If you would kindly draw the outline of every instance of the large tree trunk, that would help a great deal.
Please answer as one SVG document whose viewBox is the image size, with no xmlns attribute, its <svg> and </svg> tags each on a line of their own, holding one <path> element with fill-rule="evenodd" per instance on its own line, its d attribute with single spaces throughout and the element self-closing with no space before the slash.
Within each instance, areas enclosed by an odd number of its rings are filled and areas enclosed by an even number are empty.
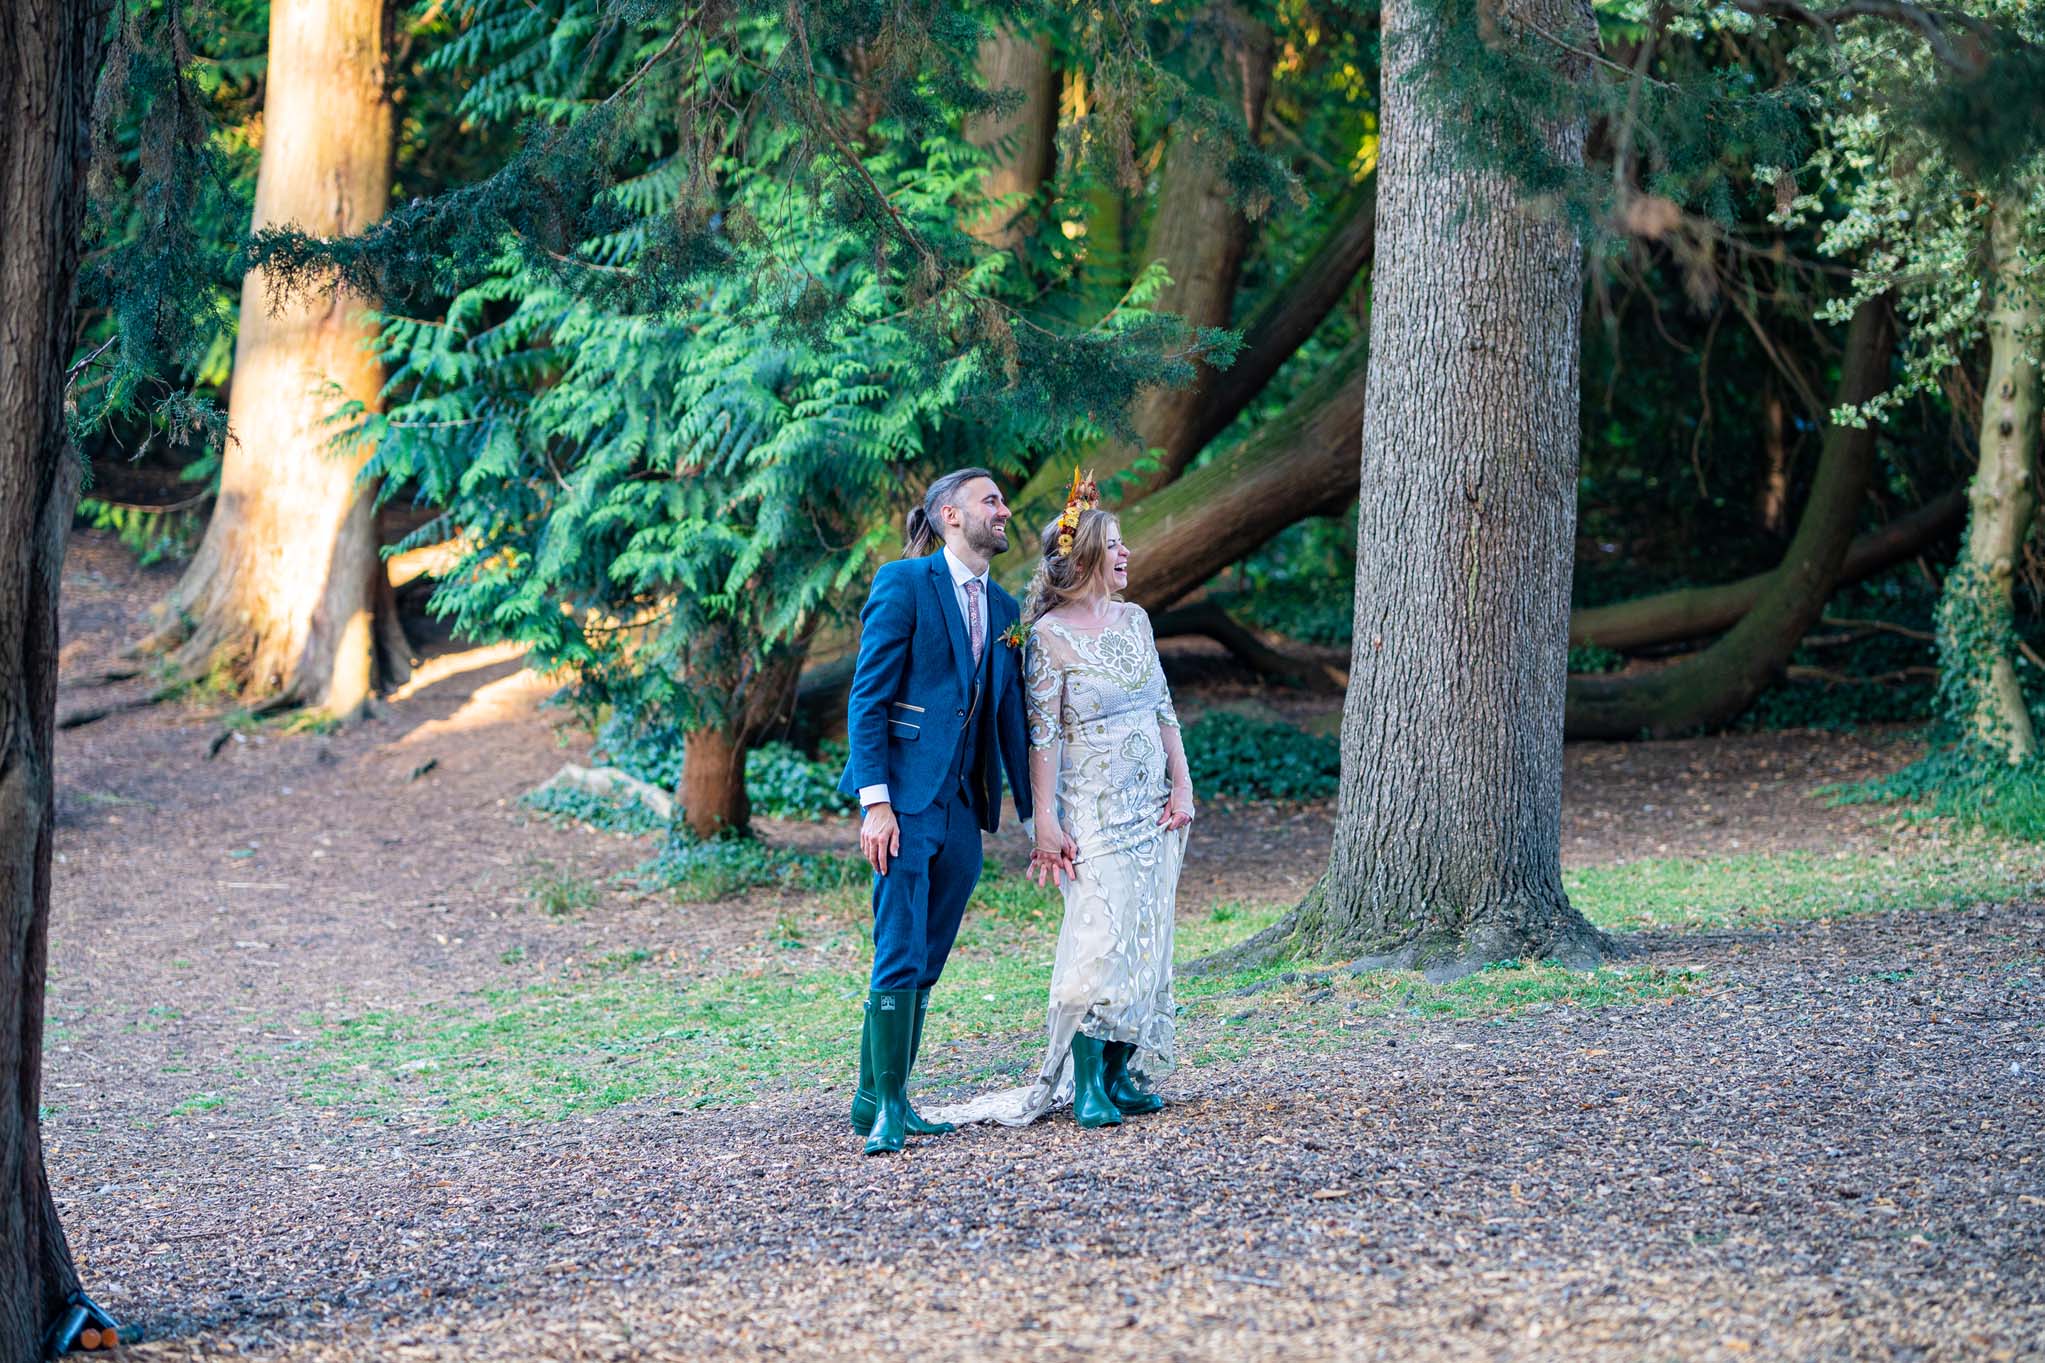
<svg viewBox="0 0 2045 1363">
<path fill-rule="evenodd" d="M 107 19 L 105 6 L 68 0 L 10 0 L 0 25 L 0 236 L 0 397 L 0 912 L 5 924 L 4 954 L 0 956 L 0 1278 L 0 1363 L 28 1363 L 43 1356 L 45 1336 L 80 1285 L 47 1183 L 40 1129 L 40 1099 L 53 831 L 53 730 L 58 652 L 57 608 L 64 543 L 78 487 L 80 465 L 68 447 L 64 406 L 94 83 L 103 58 Z"/>
<path fill-rule="evenodd" d="M 1780 569 L 1773 569 L 1728 583 L 1679 589 L 1574 612 L 1571 619 L 1570 643 L 1596 644 L 1619 652 L 1707 637 L 1732 628 L 1769 589 Z M 1851 542 L 1838 573 L 1837 586 L 1858 583 L 1912 557 L 1962 525 L 1966 514 L 1966 496 L 1956 489 Z"/>
<path fill-rule="evenodd" d="M 1568 902 L 1560 877 L 1561 762 L 1568 609 L 1577 483 L 1581 250 L 1571 229 L 1501 176 L 1464 167 L 1411 74 L 1430 40 L 1423 0 L 1389 0 L 1380 10 L 1386 35 L 1379 201 L 1381 249 L 1375 270 L 1350 687 L 1342 728 L 1343 772 L 1333 847 L 1324 877 L 1296 911 L 1251 947 L 1455 973 L 1506 958 L 1549 958 L 1585 968 L 1601 959 L 1603 939 Z M 1534 0 L 1514 13 L 1581 46 L 1595 41 L 1588 8 L 1577 0 Z M 1554 151 L 1580 158 L 1585 127 L 1579 114 L 1546 130 Z"/>
<path fill-rule="evenodd" d="M 1172 281 L 1153 306 L 1202 327 L 1227 327 L 1232 317 L 1239 271 L 1252 228 L 1239 208 L 1215 149 L 1182 132 L 1172 135 L 1166 147 L 1145 255 L 1147 261 L 1164 263 Z M 1194 381 L 1187 388 L 1147 390 L 1137 396 L 1128 415 L 1138 441 L 1110 440 L 1088 453 L 1085 460 L 1103 482 L 1127 470 L 1151 448 L 1163 450 L 1161 466 L 1142 480 L 1143 490 L 1169 484 L 1198 453 L 1202 394 L 1216 372 L 1199 363 Z M 1229 37 L 1220 61 L 1229 92 L 1253 136 L 1260 130 L 1271 78 L 1273 48 L 1269 31 L 1232 5 L 1214 6 L 1209 14 Z M 1071 471 L 1046 467 L 1037 473 L 1014 500 L 1028 544 L 1057 511 L 1055 496 Z"/>
<path fill-rule="evenodd" d="M 1200 327 L 1227 327 L 1232 320 L 1240 268 L 1253 229 L 1238 204 L 1216 151 L 1181 130 L 1169 138 L 1146 252 L 1149 260 L 1164 263 L 1172 281 L 1154 305 Z M 1202 395 L 1215 371 L 1197 361 L 1195 379 L 1185 390 L 1146 389 L 1135 399 L 1130 416 L 1142 444 L 1116 443 L 1095 457 L 1103 474 L 1126 467 L 1149 448 L 1162 449 L 1161 467 L 1144 477 L 1142 488 L 1152 489 L 1174 480 L 1200 450 L 1195 441 Z M 1226 86 L 1253 138 L 1259 134 L 1271 81 L 1273 48 L 1270 31 L 1233 5 L 1220 5 L 1213 12 L 1228 34 L 1221 61 Z"/>
<path fill-rule="evenodd" d="M 1992 298 L 1988 327 L 1992 359 L 1983 404 L 1979 465 L 1970 490 L 1970 520 L 1961 558 L 1948 578 L 1939 613 L 1940 652 L 1946 687 L 1963 687 L 1968 703 L 1962 720 L 1968 739 L 2015 765 L 2034 755 L 2037 743 L 2009 646 L 2013 584 L 2036 504 L 2035 461 L 2040 429 L 2040 374 L 2027 351 L 2045 325 L 2045 300 L 2028 290 L 2021 266 L 2022 204 L 2000 204 L 1991 216 Z"/>
<path fill-rule="evenodd" d="M 684 761 L 677 796 L 687 828 L 699 839 L 750 834 L 751 805 L 745 777 L 747 754 L 768 737 L 786 729 L 792 717 L 802 665 L 808 655 L 809 634 L 777 650 L 734 687 L 723 722 L 690 730 L 684 739 Z"/>
<path fill-rule="evenodd" d="M 1875 435 L 1872 427 L 1831 426 L 1827 432 L 1819 464 L 1797 531 L 1766 591 L 1733 629 L 1708 648 L 1669 665 L 1636 675 L 1577 677 L 1569 681 L 1566 732 L 1572 738 L 1632 738 L 1644 733 L 1658 736 L 1722 724 L 1738 716 L 1781 671 L 1832 595 L 1873 470 Z M 1859 406 L 1888 386 L 1894 326 L 1885 300 L 1861 304 L 1848 329 L 1839 392 L 1839 406 Z"/>
<path fill-rule="evenodd" d="M 280 300 L 273 311 L 265 277 L 253 271 L 244 279 L 221 489 L 205 538 L 165 611 L 165 629 L 153 643 L 179 645 L 179 663 L 192 674 L 226 664 L 249 694 L 297 701 L 343 715 L 359 711 L 376 689 L 402 680 L 410 668 L 381 559 L 373 497 L 356 482 L 370 451 L 334 448 L 331 417 L 344 402 L 377 403 L 383 372 L 369 346 L 377 334 L 362 298 L 342 290 Z M 253 227 L 292 226 L 326 238 L 359 233 L 383 214 L 389 200 L 394 122 L 386 87 L 387 0 L 274 0 L 270 12 L 267 99 Z"/>
<path fill-rule="evenodd" d="M 1055 169 L 1060 74 L 1053 64 L 1049 39 L 1003 30 L 981 44 L 977 66 L 983 83 L 990 92 L 1016 91 L 1022 97 L 1019 106 L 1007 116 L 976 118 L 966 130 L 971 141 L 990 152 L 995 162 L 981 183 L 991 206 L 966 229 L 988 245 L 1010 250 L 1026 235 L 1031 200 Z"/>
<path fill-rule="evenodd" d="M 1302 266 L 1245 326 L 1243 345 L 1232 364 L 1206 381 L 1186 442 L 1196 454 L 1222 433 L 1261 392 L 1282 366 L 1311 336 L 1347 293 L 1374 253 L 1376 234 L 1375 179 L 1355 187 L 1336 207 L 1331 227 Z"/>
</svg>

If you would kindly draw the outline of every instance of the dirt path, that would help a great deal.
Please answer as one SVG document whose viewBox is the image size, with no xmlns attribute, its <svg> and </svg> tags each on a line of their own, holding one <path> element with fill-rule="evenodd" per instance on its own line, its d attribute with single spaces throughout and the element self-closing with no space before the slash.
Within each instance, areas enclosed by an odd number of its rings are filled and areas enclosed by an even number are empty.
<svg viewBox="0 0 2045 1363">
<path fill-rule="evenodd" d="M 156 1340 L 137 1356 L 664 1358 L 768 1354 L 930 1357 L 1997 1357 L 2045 1346 L 2039 1074 L 2045 1067 L 2045 924 L 2024 907 L 1662 942 L 1653 960 L 1704 965 L 1715 992 L 1666 1006 L 1548 1013 L 1484 1027 L 1416 1023 L 1390 1038 L 1295 1060 L 1279 1054 L 1204 1068 L 1172 1113 L 1106 1136 L 1055 1123 L 1026 1133 L 964 1134 L 887 1163 L 857 1159 L 830 1103 L 789 1096 L 714 1115 L 641 1104 L 566 1123 L 412 1127 L 353 1121 L 302 1102 L 259 1061 L 299 1042 L 307 1011 L 414 1005 L 506 979 L 508 961 L 574 960 L 658 940 L 707 973 L 744 968 L 790 903 L 777 895 L 691 907 L 613 887 L 591 911 L 556 920 L 530 907 L 536 877 L 605 877 L 642 859 L 643 844 L 531 819 L 514 801 L 585 745 L 538 707 L 547 689 L 499 653 L 441 663 L 378 721 L 333 735 L 230 734 L 200 700 L 120 713 L 62 734 L 47 1096 L 52 1174 L 91 1287 Z M 1564 857 L 1573 864 L 1728 851 L 1877 849 L 1916 837 L 1883 814 L 1816 803 L 1813 788 L 1891 768 L 1908 754 L 1898 739 L 1779 735 L 1689 743 L 1572 747 Z M 1187 867 L 1186 906 L 1296 896 L 1326 853 L 1328 810 L 1207 809 Z M 66 678 L 102 672 L 164 581 L 101 537 L 82 536 L 66 569 Z M 225 1074 L 260 1101 L 163 1116 Z M 104 706 L 147 686 L 67 687 L 60 711 Z M 770 838 L 850 845 L 849 827 L 788 825 Z"/>
</svg>

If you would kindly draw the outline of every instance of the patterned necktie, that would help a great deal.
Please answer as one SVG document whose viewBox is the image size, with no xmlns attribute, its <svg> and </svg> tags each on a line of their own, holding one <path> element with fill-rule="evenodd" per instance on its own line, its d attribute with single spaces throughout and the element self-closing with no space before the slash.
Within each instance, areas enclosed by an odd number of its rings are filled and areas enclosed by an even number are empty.
<svg viewBox="0 0 2045 1363">
<path fill-rule="evenodd" d="M 981 660 L 984 646 L 984 631 L 980 606 L 980 592 L 983 584 L 975 577 L 964 584 L 966 596 L 968 629 L 974 664 L 978 665 Z"/>
</svg>

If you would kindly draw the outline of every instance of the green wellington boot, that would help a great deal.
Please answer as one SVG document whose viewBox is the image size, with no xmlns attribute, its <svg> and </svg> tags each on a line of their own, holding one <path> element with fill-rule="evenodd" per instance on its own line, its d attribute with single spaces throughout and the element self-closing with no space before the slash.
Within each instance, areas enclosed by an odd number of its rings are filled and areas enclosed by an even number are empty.
<svg viewBox="0 0 2045 1363">
<path fill-rule="evenodd" d="M 872 1129 L 877 1101 L 873 1083 L 870 1050 L 872 1003 L 865 1004 L 861 1038 L 858 1083 L 851 1105 L 850 1122 L 856 1133 L 862 1136 L 868 1135 Z M 918 990 L 909 1064 L 912 1072 L 919 1053 L 930 990 Z M 948 1133 L 956 1129 L 952 1124 L 926 1121 L 910 1106 L 907 1132 L 912 1135 L 934 1135 Z"/>
<path fill-rule="evenodd" d="M 1079 1032 L 1074 1036 L 1071 1048 L 1074 1082 L 1074 1115 L 1080 1127 L 1093 1128 L 1122 1124 L 1122 1113 L 1109 1098 L 1104 1083 L 1105 1059 L 1103 1042 Z"/>
<path fill-rule="evenodd" d="M 912 1073 L 920 1054 L 920 1049 L 929 1002 L 930 990 L 926 988 L 917 991 L 916 1004 L 910 1054 L 910 1068 Z M 950 1133 L 956 1129 L 951 1123 L 925 1121 L 910 1105 L 909 1112 L 909 1130 L 911 1135 L 934 1135 Z"/>
<path fill-rule="evenodd" d="M 1109 1099 L 1124 1116 L 1149 1114 L 1162 1110 L 1165 1104 L 1161 1096 L 1144 1087 L 1138 1079 L 1129 1072 L 1128 1065 L 1138 1049 L 1134 1044 L 1122 1042 L 1107 1042 L 1104 1046 L 1104 1085 Z"/>
<path fill-rule="evenodd" d="M 908 1135 L 909 1108 L 906 1093 L 916 1013 L 916 990 L 882 991 L 871 991 L 869 1006 L 869 1051 L 875 1098 L 875 1115 L 864 1151 L 868 1154 L 901 1152 Z"/>
</svg>

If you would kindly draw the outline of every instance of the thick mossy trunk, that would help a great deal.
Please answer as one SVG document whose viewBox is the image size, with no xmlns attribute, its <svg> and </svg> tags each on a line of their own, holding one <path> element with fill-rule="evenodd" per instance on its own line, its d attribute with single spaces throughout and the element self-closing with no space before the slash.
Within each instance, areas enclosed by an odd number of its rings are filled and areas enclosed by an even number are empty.
<svg viewBox="0 0 2045 1363">
<path fill-rule="evenodd" d="M 2016 765 L 2036 755 L 2036 738 L 2012 657 L 2013 585 L 2036 505 L 2035 468 L 2040 430 L 2040 373 L 2030 354 L 2045 326 L 2045 300 L 2028 290 L 2020 266 L 2021 204 L 2009 204 L 1991 214 L 1992 298 L 1988 329 L 1992 357 L 1983 406 L 1979 465 L 1970 489 L 1970 519 L 1961 559 L 1949 576 L 1938 616 L 1944 687 L 1969 698 L 1963 722 L 1970 741 Z"/>
<path fill-rule="evenodd" d="M 1566 732 L 1570 738 L 1619 738 L 1680 733 L 1725 723 L 1740 714 L 1783 668 L 1832 595 L 1873 470 L 1875 433 L 1871 427 L 1834 426 L 1825 435 L 1822 455 L 1796 533 L 1769 585 L 1737 625 L 1711 646 L 1674 663 L 1638 674 L 1572 678 L 1568 684 Z M 1837 405 L 1858 407 L 1888 387 L 1894 331 L 1886 299 L 1862 304 L 1849 325 Z"/>
<path fill-rule="evenodd" d="M 27 1363 L 44 1357 L 45 1337 L 80 1284 L 49 1188 L 41 1139 L 41 1089 L 54 819 L 54 718 L 59 647 L 57 610 L 64 545 L 77 495 L 80 466 L 66 439 L 66 375 L 75 329 L 75 299 L 93 90 L 105 52 L 107 17 L 104 6 L 63 0 L 10 0 L 0 23 L 0 233 L 5 259 L 0 275 L 0 588 L 0 918 L 5 930 L 0 962 L 0 1254 L 0 1363 Z"/>
<path fill-rule="evenodd" d="M 348 400 L 374 406 L 382 383 L 381 366 L 369 348 L 377 334 L 363 298 L 341 291 L 272 302 L 267 278 L 253 271 L 244 279 L 220 494 L 204 540 L 164 610 L 154 647 L 175 647 L 178 666 L 190 676 L 224 669 L 248 695 L 290 700 L 346 716 L 360 710 L 376 690 L 404 680 L 410 655 L 392 609 L 371 496 L 356 483 L 370 451 L 335 449 L 331 416 Z M 269 79 L 253 227 L 291 226 L 326 237 L 358 233 L 384 214 L 390 193 L 394 120 L 385 71 L 386 0 L 275 0 L 270 9 Z"/>
<path fill-rule="evenodd" d="M 1560 876 L 1562 723 L 1577 476 L 1581 249 L 1570 226 L 1502 177 L 1466 167 L 1436 109 L 1415 87 L 1414 69 L 1432 39 L 1423 0 L 1391 0 L 1384 5 L 1383 152 L 1377 184 L 1380 248 L 1375 266 L 1350 683 L 1342 730 L 1342 783 L 1330 862 L 1314 892 L 1255 949 L 1458 973 L 1498 959 L 1547 958 L 1585 968 L 1601 960 L 1605 939 L 1569 904 Z M 1576 0 L 1536 0 L 1514 16 L 1581 47 L 1596 41 Z M 1562 115 L 1545 133 L 1557 155 L 1581 158 L 1584 121 Z"/>
</svg>

